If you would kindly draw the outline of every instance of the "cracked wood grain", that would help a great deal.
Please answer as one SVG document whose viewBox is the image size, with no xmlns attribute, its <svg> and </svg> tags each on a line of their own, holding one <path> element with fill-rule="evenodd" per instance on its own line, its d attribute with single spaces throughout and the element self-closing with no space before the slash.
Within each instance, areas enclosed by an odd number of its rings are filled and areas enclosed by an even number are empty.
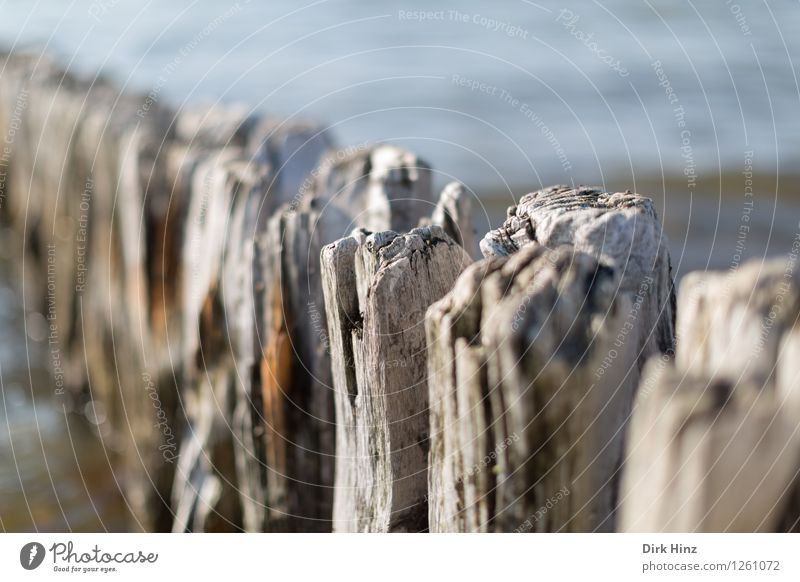
<svg viewBox="0 0 800 582">
<path fill-rule="evenodd" d="M 468 255 L 437 226 L 415 229 L 405 235 L 393 232 L 371 233 L 361 230 L 324 248 L 322 254 L 324 296 L 330 332 L 337 416 L 337 459 L 334 507 L 334 531 L 423 531 L 427 529 L 428 398 L 424 314 L 429 305 L 447 292 L 458 275 L 470 262 Z"/>
</svg>

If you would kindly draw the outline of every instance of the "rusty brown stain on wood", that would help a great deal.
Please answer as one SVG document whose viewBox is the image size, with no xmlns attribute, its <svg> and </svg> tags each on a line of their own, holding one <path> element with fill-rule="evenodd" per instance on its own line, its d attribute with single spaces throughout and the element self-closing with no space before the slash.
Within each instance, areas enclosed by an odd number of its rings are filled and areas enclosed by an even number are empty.
<svg viewBox="0 0 800 582">
<path fill-rule="evenodd" d="M 287 426 L 286 411 L 287 391 L 291 385 L 293 362 L 293 351 L 286 318 L 287 312 L 283 309 L 282 286 L 280 281 L 274 281 L 269 308 L 273 313 L 272 320 L 276 326 L 268 333 L 260 364 L 264 415 L 267 428 L 266 451 L 268 465 L 285 475 L 287 466 Z"/>
</svg>

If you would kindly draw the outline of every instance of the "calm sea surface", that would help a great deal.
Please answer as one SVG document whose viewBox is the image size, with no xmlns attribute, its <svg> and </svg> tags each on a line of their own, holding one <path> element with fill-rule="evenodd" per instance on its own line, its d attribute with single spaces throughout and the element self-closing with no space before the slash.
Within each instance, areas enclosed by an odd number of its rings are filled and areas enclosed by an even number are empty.
<svg viewBox="0 0 800 582">
<path fill-rule="evenodd" d="M 0 0 L 0 42 L 8 46 L 43 45 L 82 72 L 104 71 L 121 83 L 174 104 L 203 101 L 242 101 L 262 111 L 284 116 L 312 117 L 332 126 L 342 145 L 384 140 L 403 143 L 424 155 L 443 175 L 456 177 L 478 190 L 496 192 L 557 182 L 596 183 L 622 176 L 693 169 L 699 174 L 741 170 L 744 151 L 754 149 L 756 166 L 764 171 L 791 170 L 800 160 L 800 117 L 797 66 L 800 61 L 800 5 L 797 1 L 749 2 L 687 2 L 680 0 L 610 0 L 563 3 L 530 1 L 431 3 L 419 0 L 390 3 L 344 0 L 247 2 L 96 0 Z"/>
</svg>

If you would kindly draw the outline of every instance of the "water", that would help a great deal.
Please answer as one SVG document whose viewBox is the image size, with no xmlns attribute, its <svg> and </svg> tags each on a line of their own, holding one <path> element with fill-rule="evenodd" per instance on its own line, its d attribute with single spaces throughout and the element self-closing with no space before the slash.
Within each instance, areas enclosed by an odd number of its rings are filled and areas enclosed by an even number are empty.
<svg viewBox="0 0 800 582">
<path fill-rule="evenodd" d="M 389 4 L 350 0 L 217 3 L 209 0 L 179 0 L 168 2 L 29 0 L 0 1 L 0 41 L 9 46 L 40 43 L 82 72 L 102 70 L 124 84 L 176 105 L 188 101 L 243 101 L 260 110 L 283 116 L 311 117 L 332 126 L 344 145 L 378 140 L 401 143 L 424 155 L 445 178 L 458 178 L 481 193 L 522 192 L 553 183 L 606 183 L 618 178 L 632 184 L 638 176 L 694 170 L 701 176 L 741 171 L 743 151 L 754 149 L 756 170 L 770 174 L 792 170 L 800 159 L 800 98 L 796 67 L 800 53 L 800 11 L 796 2 L 786 0 L 755 5 L 751 3 L 611 0 L 568 3 L 519 1 L 499 3 L 462 1 L 420 20 L 414 12 L 431 8 L 421 0 Z M 683 130 L 688 131 L 689 159 L 681 148 Z M 674 102 L 668 102 L 665 80 L 674 91 Z M 652 65 L 661 62 L 662 78 Z M 675 108 L 684 108 L 679 121 Z"/>
<path fill-rule="evenodd" d="M 757 3 L 610 0 L 564 4 L 521 0 L 499 4 L 465 0 L 421 18 L 418 12 L 432 9 L 420 0 L 392 4 L 350 0 L 248 2 L 95 0 L 0 0 L 0 44 L 8 48 L 42 47 L 80 74 L 102 73 L 160 103 L 245 102 L 258 111 L 286 117 L 311 118 L 331 127 L 341 145 L 386 141 L 410 147 L 434 165 L 440 185 L 453 178 L 465 182 L 483 206 L 477 227 L 483 232 L 500 221 L 503 209 L 525 192 L 554 183 L 588 183 L 650 194 L 655 198 L 671 242 L 671 252 L 678 277 L 690 269 L 731 268 L 744 259 L 786 254 L 798 229 L 797 168 L 800 157 L 800 92 L 796 67 L 800 59 L 800 10 L 793 0 Z M 7 268 L 0 264 L 0 375 L 3 397 L 0 413 L 0 528 L 7 530 L 124 529 L 127 515 L 108 456 L 85 422 L 78 422 L 54 396 L 43 345 L 24 334 L 21 300 Z M 747 175 L 752 172 L 754 207 L 743 247 L 739 240 Z"/>
<path fill-rule="evenodd" d="M 90 424 L 70 410 L 71 402 L 57 396 L 53 380 L 49 373 L 46 352 L 46 323 L 40 313 L 25 309 L 5 256 L 0 260 L 0 326 L 0 460 L 0 531 L 127 531 L 134 526 L 121 493 L 122 481 L 112 468 L 113 455 L 90 430 Z M 3 250 L 9 249 L 8 232 L 0 231 Z"/>
</svg>

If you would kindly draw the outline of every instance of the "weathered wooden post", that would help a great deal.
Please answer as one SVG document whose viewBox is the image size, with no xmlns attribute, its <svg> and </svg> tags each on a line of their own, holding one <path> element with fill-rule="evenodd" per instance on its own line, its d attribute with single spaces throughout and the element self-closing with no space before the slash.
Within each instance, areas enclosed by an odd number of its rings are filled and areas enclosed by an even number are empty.
<svg viewBox="0 0 800 582">
<path fill-rule="evenodd" d="M 429 223 L 438 225 L 473 258 L 478 258 L 480 254 L 474 225 L 471 200 L 469 194 L 460 182 L 451 182 L 445 186 L 431 215 L 431 220 L 424 220 L 422 224 Z"/>
<path fill-rule="evenodd" d="M 718 378 L 698 377 L 670 365 L 660 366 L 657 359 L 650 363 L 641 384 L 629 436 L 624 483 L 621 493 L 621 530 L 631 532 L 740 532 L 792 530 L 797 528 L 799 513 L 786 511 L 797 499 L 797 462 L 800 457 L 800 437 L 796 428 L 796 408 L 792 409 L 771 390 L 745 379 L 734 382 Z"/>
<path fill-rule="evenodd" d="M 424 314 L 429 305 L 447 293 L 458 275 L 470 262 L 469 256 L 436 225 L 413 230 L 404 236 L 391 231 L 371 234 L 362 230 L 325 248 L 322 254 L 324 292 L 331 336 L 337 419 L 337 457 L 334 520 L 334 531 L 423 531 L 427 529 L 427 502 L 428 410 Z"/>
<path fill-rule="evenodd" d="M 430 523 L 432 531 L 608 531 L 614 528 L 618 479 L 626 424 L 642 362 L 650 355 L 673 349 L 673 301 L 669 257 L 651 201 L 633 193 L 609 194 L 586 188 L 555 187 L 525 196 L 500 229 L 488 233 L 480 247 L 489 258 L 467 269 L 447 296 L 429 310 L 427 320 L 431 395 Z"/>
<path fill-rule="evenodd" d="M 797 430 L 799 375 L 793 349 L 797 346 L 797 324 L 800 317 L 800 287 L 796 268 L 800 238 L 786 260 L 747 263 L 734 273 L 691 273 L 682 282 L 678 304 L 679 341 L 675 361 L 653 359 L 640 383 L 627 448 L 624 484 L 621 494 L 622 520 L 623 531 L 741 531 L 796 531 L 800 522 L 798 461 L 800 457 L 800 435 Z"/>
<path fill-rule="evenodd" d="M 432 207 L 430 168 L 413 154 L 393 146 L 382 145 L 331 151 L 302 183 L 292 199 L 278 209 L 256 241 L 257 270 L 263 273 L 265 285 L 256 295 L 259 365 L 258 379 L 261 389 L 262 415 L 254 428 L 264 431 L 268 530 L 310 531 L 330 531 L 333 514 L 335 444 L 334 391 L 331 376 L 331 358 L 319 260 L 322 248 L 359 226 L 408 230 Z"/>
<path fill-rule="evenodd" d="M 174 446 L 173 424 L 163 422 L 174 415 L 175 389 L 159 383 L 163 352 L 155 344 L 151 318 L 153 303 L 149 285 L 152 265 L 156 262 L 150 227 L 166 197 L 158 145 L 171 139 L 163 110 L 156 108 L 147 121 L 137 117 L 138 97 L 122 92 L 102 79 L 93 81 L 74 77 L 47 60 L 12 55 L 1 79 L 4 113 L 13 129 L 8 181 L 4 183 L 3 217 L 24 236 L 26 295 L 49 318 L 48 345 L 59 369 L 56 375 L 57 392 L 70 397 L 63 402 L 84 411 L 109 449 L 119 453 L 119 467 L 126 483 L 128 500 L 139 524 L 149 529 L 165 529 L 171 519 L 168 503 L 173 467 L 163 458 L 164 447 Z M 108 353 L 112 344 L 117 353 Z"/>
<path fill-rule="evenodd" d="M 228 348 L 229 334 L 234 335 L 239 328 L 229 329 L 222 290 L 225 262 L 225 248 L 230 216 L 237 198 L 246 196 L 256 185 L 257 177 L 244 159 L 242 151 L 232 147 L 214 151 L 198 164 L 192 177 L 192 188 L 187 215 L 186 234 L 183 243 L 183 293 L 182 368 L 184 377 L 182 396 L 189 426 L 182 443 L 173 493 L 175 510 L 174 531 L 226 531 L 239 529 L 242 524 L 242 511 L 235 476 L 233 431 L 230 424 L 234 411 L 238 371 L 235 366 L 235 352 Z"/>
<path fill-rule="evenodd" d="M 453 182 L 434 201 L 429 167 L 410 152 L 387 145 L 333 150 L 325 132 L 313 124 L 258 118 L 245 107 L 218 106 L 178 113 L 99 81 L 76 78 L 46 59 L 0 56 L 5 70 L 0 81 L 0 129 L 12 143 L 0 153 L 0 207 L 5 223 L 20 233 L 28 305 L 45 313 L 56 383 L 86 415 L 108 447 L 119 455 L 129 504 L 142 527 L 155 530 L 412 531 L 796 531 L 800 528 L 800 439 L 797 429 L 800 296 L 800 236 L 785 261 L 746 265 L 733 274 L 689 274 L 682 285 L 677 326 L 680 342 L 674 362 L 675 305 L 667 247 L 651 201 L 630 192 L 611 194 L 588 188 L 553 187 L 527 195 L 479 245 L 486 259 L 471 264 L 476 244 L 466 189 Z"/>
</svg>

